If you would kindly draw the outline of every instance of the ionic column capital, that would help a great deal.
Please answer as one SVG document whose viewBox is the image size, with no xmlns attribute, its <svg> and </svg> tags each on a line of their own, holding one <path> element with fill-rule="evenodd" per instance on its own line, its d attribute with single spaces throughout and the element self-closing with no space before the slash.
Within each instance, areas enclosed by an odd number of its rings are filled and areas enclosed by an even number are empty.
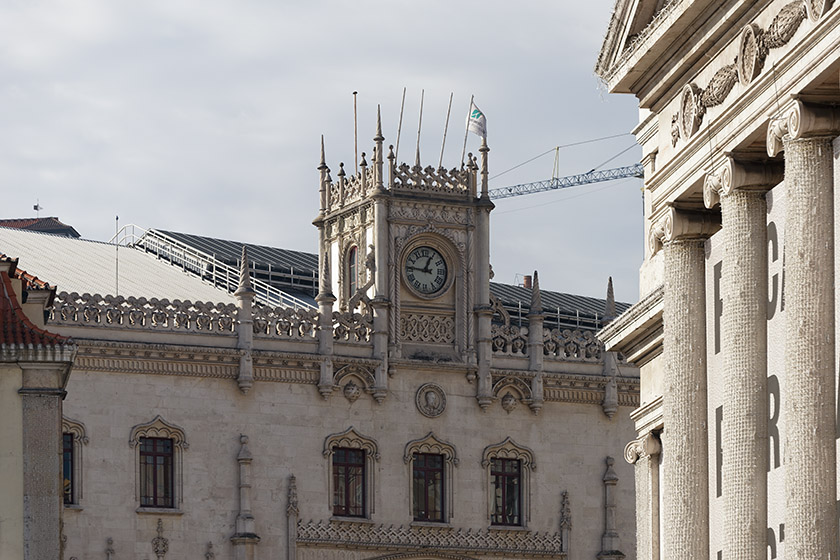
<svg viewBox="0 0 840 560">
<path fill-rule="evenodd" d="M 796 140 L 811 137 L 837 135 L 840 130 L 840 111 L 837 107 L 805 103 L 797 98 L 789 110 L 785 111 L 782 115 L 771 119 L 768 126 L 766 144 L 769 157 L 774 157 L 784 149 L 783 139 Z"/>
<path fill-rule="evenodd" d="M 637 439 L 629 442 L 626 446 L 624 452 L 624 457 L 627 462 L 634 465 L 640 458 L 646 458 L 654 455 L 658 455 L 661 451 L 661 444 L 658 438 L 649 432 Z"/>
<path fill-rule="evenodd" d="M 683 239 L 704 239 L 709 237 L 720 227 L 720 219 L 718 215 L 707 212 L 700 212 L 681 210 L 669 206 L 662 217 L 651 227 L 648 241 L 651 254 L 657 253 L 665 243 Z"/>
<path fill-rule="evenodd" d="M 774 162 L 765 162 L 761 163 L 741 161 L 729 157 L 723 165 L 714 172 L 707 174 L 704 181 L 703 196 L 706 208 L 711 209 L 720 204 L 720 198 L 728 195 L 735 189 L 759 191 L 766 191 L 782 181 L 784 174 L 784 166 Z"/>
</svg>

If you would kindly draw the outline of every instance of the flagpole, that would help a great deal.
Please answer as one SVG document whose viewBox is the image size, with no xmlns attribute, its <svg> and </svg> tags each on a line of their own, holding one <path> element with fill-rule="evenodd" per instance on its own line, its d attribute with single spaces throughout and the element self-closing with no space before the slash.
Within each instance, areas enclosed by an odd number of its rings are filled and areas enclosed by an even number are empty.
<svg viewBox="0 0 840 560">
<path fill-rule="evenodd" d="M 439 163 L 439 168 L 443 167 L 442 166 L 442 162 L 444 154 L 444 150 L 450 116 L 452 103 L 454 92 L 451 92 L 444 130 L 441 152 Z"/>
<path fill-rule="evenodd" d="M 416 148 L 416 156 L 415 165 L 420 166 L 420 152 L 419 148 L 421 131 L 424 101 L 424 89 L 421 89 L 421 99 L 419 119 L 418 128 Z"/>
<path fill-rule="evenodd" d="M 400 141 L 402 123 L 403 119 L 404 107 L 406 92 L 406 87 L 404 87 L 402 97 L 400 114 L 399 121 L 395 152 L 395 163 L 399 162 L 398 157 Z"/>
<path fill-rule="evenodd" d="M 358 131 L 357 122 L 357 91 L 353 91 L 354 109 L 354 139 L 355 161 L 355 171 L 358 175 L 359 156 L 358 158 L 358 138 L 357 129 Z"/>
<path fill-rule="evenodd" d="M 468 117 L 466 123 L 464 140 L 462 154 L 461 165 L 462 169 L 464 165 L 464 161 L 466 150 L 467 139 L 469 130 L 469 119 L 473 104 L 474 99 L 474 95 L 471 95 L 469 108 L 468 109 Z"/>
</svg>

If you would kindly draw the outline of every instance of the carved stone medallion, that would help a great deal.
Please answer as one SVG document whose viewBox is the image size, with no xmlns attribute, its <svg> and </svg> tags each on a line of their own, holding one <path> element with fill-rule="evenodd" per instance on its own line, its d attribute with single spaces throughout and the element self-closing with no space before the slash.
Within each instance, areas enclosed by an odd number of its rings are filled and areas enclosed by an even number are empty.
<svg viewBox="0 0 840 560">
<path fill-rule="evenodd" d="M 446 405 L 446 397 L 442 388 L 438 385 L 434 383 L 426 383 L 419 388 L 416 394 L 415 401 L 418 410 L 425 416 L 432 418 L 436 417 L 442 414 Z"/>
<path fill-rule="evenodd" d="M 765 53 L 763 53 L 759 41 L 762 31 L 756 24 L 749 24 L 744 27 L 741 33 L 740 38 L 739 52 L 736 63 L 738 76 L 740 83 L 745 86 L 749 84 L 761 72 L 764 62 Z"/>
<path fill-rule="evenodd" d="M 687 140 L 696 132 L 699 127 L 702 117 L 701 109 L 699 101 L 700 90 L 695 84 L 689 83 L 684 86 L 680 96 L 680 105 L 679 118 L 681 137 Z"/>
</svg>

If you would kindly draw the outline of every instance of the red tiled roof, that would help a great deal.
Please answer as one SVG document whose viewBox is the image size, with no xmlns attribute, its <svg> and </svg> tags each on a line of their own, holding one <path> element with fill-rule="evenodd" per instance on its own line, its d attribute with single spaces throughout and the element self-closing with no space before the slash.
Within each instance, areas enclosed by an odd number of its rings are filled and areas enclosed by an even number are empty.
<svg viewBox="0 0 840 560">
<path fill-rule="evenodd" d="M 11 278 L 22 272 L 16 270 L 17 260 L 2 257 L 3 261 L 12 263 L 8 272 L 4 271 L 0 272 L 0 345 L 62 346 L 70 342 L 70 338 L 48 332 L 36 326 L 30 321 L 21 308 L 16 294 L 12 285 Z M 31 275 L 26 275 L 34 279 Z"/>
<path fill-rule="evenodd" d="M 0 226 L 9 228 L 22 229 L 75 237 L 80 237 L 80 234 L 71 226 L 62 222 L 56 217 L 26 218 L 0 219 Z"/>
</svg>

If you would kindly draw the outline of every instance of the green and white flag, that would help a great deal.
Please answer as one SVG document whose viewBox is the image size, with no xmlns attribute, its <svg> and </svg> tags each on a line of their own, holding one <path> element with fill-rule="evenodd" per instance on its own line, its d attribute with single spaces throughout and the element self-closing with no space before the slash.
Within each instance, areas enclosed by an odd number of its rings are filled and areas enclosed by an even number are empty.
<svg viewBox="0 0 840 560">
<path fill-rule="evenodd" d="M 479 109 L 474 102 L 471 104 L 470 113 L 468 117 L 467 127 L 468 131 L 473 133 L 485 139 L 487 135 L 486 119 L 485 115 Z"/>
</svg>

